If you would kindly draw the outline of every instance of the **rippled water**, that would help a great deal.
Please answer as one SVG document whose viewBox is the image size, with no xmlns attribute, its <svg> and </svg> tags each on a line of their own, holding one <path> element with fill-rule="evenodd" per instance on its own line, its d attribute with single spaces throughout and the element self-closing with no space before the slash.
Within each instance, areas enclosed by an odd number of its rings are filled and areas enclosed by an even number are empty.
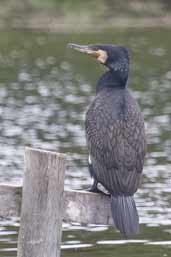
<svg viewBox="0 0 171 257">
<path fill-rule="evenodd" d="M 101 34 L 63 35 L 56 35 L 26 32 L 0 32 L 0 120 L 1 124 L 0 131 L 0 182 L 9 181 L 15 183 L 22 180 L 23 166 L 23 156 L 24 144 L 68 153 L 69 164 L 65 184 L 66 188 L 80 189 L 88 187 L 91 182 L 87 170 L 87 153 L 84 134 L 84 117 L 86 109 L 95 92 L 95 83 L 99 75 L 103 72 L 104 68 L 93 60 L 65 48 L 68 42 L 87 43 L 102 42 L 123 44 L 130 48 L 131 56 L 131 69 L 129 85 L 133 92 L 134 97 L 138 100 L 145 117 L 148 140 L 148 152 L 144 169 L 144 175 L 141 187 L 136 195 L 136 200 L 139 211 L 142 232 L 140 236 L 126 240 L 113 230 L 106 227 L 82 227 L 75 225 L 64 224 L 62 256 L 99 256 L 125 256 L 129 257 L 146 256 L 150 257 L 171 256 L 171 113 L 171 30 L 149 30 L 137 30 L 107 31 Z M 16 256 L 16 246 L 19 221 L 13 219 L 0 222 L 0 256 Z"/>
</svg>

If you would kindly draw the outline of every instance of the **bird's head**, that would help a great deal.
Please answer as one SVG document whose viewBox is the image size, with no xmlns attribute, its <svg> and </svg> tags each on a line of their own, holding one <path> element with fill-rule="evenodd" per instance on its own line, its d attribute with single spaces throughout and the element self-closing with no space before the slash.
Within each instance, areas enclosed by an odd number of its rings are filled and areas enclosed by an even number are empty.
<svg viewBox="0 0 171 257">
<path fill-rule="evenodd" d="M 99 44 L 85 45 L 81 45 L 70 43 L 69 42 L 68 47 L 89 55 L 95 58 L 100 62 L 123 78 L 124 80 L 127 79 L 128 75 L 129 67 L 129 57 L 128 50 L 124 47 L 116 45 L 110 44 Z"/>
</svg>

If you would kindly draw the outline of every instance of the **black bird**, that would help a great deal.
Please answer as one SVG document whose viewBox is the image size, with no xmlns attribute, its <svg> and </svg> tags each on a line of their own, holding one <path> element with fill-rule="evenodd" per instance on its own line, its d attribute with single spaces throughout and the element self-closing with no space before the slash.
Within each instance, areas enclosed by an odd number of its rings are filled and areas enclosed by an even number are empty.
<svg viewBox="0 0 171 257">
<path fill-rule="evenodd" d="M 92 191 L 98 191 L 97 183 L 101 183 L 109 192 L 111 196 L 111 205 L 112 215 L 115 227 L 125 236 L 139 233 L 139 219 L 134 199 L 134 194 L 137 190 L 140 183 L 146 148 L 146 139 L 144 125 L 144 120 L 136 101 L 131 95 L 127 87 L 128 74 L 129 70 L 129 57 L 128 50 L 122 46 L 105 44 L 83 45 L 69 44 L 69 47 L 92 56 L 107 67 L 108 71 L 103 74 L 98 81 L 96 87 L 96 96 L 90 105 L 86 114 L 86 119 L 85 123 L 86 131 L 86 136 L 89 154 L 89 162 L 90 174 L 94 179 L 94 183 L 92 187 Z"/>
</svg>

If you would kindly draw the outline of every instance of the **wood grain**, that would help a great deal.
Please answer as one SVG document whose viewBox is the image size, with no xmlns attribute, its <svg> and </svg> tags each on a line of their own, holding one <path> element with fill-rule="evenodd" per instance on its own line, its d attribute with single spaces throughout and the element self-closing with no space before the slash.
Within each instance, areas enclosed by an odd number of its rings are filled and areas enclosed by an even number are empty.
<svg viewBox="0 0 171 257">
<path fill-rule="evenodd" d="M 65 157 L 61 154 L 29 148 L 26 148 L 25 153 L 25 169 L 23 190 L 22 197 L 21 223 L 20 227 L 18 245 L 18 257 L 42 257 L 46 256 L 53 257 L 60 257 L 61 232 L 63 212 L 63 196 L 64 186 L 65 166 L 66 162 Z"/>
<path fill-rule="evenodd" d="M 84 224 L 95 224 L 108 225 L 112 224 L 110 201 L 109 197 L 99 194 L 89 192 L 85 191 L 71 190 L 64 190 L 64 207 L 63 220 L 69 223 L 72 222 L 76 222 Z M 0 187 L 0 216 L 3 218 L 8 218 L 14 216 L 19 217 L 20 215 L 21 198 L 22 186 L 5 185 L 1 184 Z"/>
</svg>

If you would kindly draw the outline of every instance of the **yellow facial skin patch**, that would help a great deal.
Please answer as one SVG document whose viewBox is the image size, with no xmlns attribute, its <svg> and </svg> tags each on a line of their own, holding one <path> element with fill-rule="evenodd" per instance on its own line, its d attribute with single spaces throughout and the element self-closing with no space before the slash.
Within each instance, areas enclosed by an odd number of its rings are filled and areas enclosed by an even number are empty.
<svg viewBox="0 0 171 257">
<path fill-rule="evenodd" d="M 105 64 L 108 58 L 108 55 L 106 51 L 102 50 L 98 50 L 97 53 L 98 51 L 98 56 L 97 60 L 102 63 L 104 64 L 104 62 Z"/>
</svg>

